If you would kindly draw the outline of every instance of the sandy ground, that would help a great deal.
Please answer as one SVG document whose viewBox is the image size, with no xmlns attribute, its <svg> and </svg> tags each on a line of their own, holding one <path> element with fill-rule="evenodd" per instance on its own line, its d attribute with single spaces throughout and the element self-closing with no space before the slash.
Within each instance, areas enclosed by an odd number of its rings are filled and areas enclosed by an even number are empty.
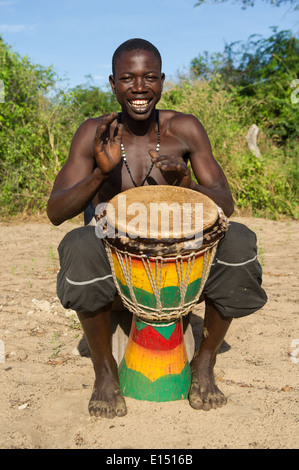
<svg viewBox="0 0 299 470">
<path fill-rule="evenodd" d="M 281 222 L 250 218 L 233 218 L 246 224 L 257 233 L 260 259 L 264 272 L 263 284 L 269 298 L 267 305 L 260 311 L 250 316 L 233 322 L 218 357 L 216 371 L 218 387 L 228 396 L 228 403 L 223 408 L 207 412 L 193 410 L 186 400 L 164 403 L 145 402 L 127 398 L 128 413 L 126 417 L 109 420 L 89 417 L 87 407 L 94 379 L 91 360 L 87 351 L 82 350 L 82 333 L 74 312 L 62 308 L 56 296 L 57 246 L 65 233 L 75 227 L 78 222 L 68 222 L 57 228 L 46 222 L 36 223 L 29 220 L 18 224 L 0 223 L 1 268 L 0 291 L 0 420 L 1 424 L 0 447 L 4 449 L 221 449 L 295 449 L 299 443 L 299 303 L 298 288 L 299 222 L 291 221 Z M 195 317 L 197 324 L 201 322 L 203 312 L 200 304 Z"/>
</svg>

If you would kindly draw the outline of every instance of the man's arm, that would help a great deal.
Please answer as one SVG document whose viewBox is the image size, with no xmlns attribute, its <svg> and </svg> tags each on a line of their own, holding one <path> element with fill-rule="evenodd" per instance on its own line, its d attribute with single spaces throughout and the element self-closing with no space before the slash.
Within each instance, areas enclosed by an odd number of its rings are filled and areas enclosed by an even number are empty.
<svg viewBox="0 0 299 470">
<path fill-rule="evenodd" d="M 114 113 L 103 119 L 89 119 L 80 126 L 74 136 L 67 161 L 57 176 L 47 206 L 47 213 L 49 218 L 54 225 L 58 225 L 67 220 L 81 213 L 89 204 L 93 199 L 105 179 L 117 164 L 120 158 L 120 145 L 119 143 L 121 132 L 117 134 L 113 141 L 110 138 L 110 125 L 118 114 Z"/>
<path fill-rule="evenodd" d="M 104 178 L 99 171 L 94 169 L 95 162 L 93 156 L 92 144 L 96 129 L 96 123 L 91 120 L 87 120 L 78 129 L 74 136 L 67 161 L 56 177 L 47 207 L 47 213 L 49 218 L 54 225 L 58 225 L 82 212 L 93 198 Z"/>
<path fill-rule="evenodd" d="M 183 115 L 179 117 L 174 125 L 180 128 L 183 141 L 186 146 L 187 151 L 193 171 L 198 183 L 191 181 L 190 188 L 200 192 L 211 198 L 216 204 L 222 208 L 227 217 L 231 216 L 234 210 L 234 205 L 233 198 L 227 180 L 223 171 L 213 156 L 209 139 L 205 130 L 201 124 L 194 116 L 188 115 Z"/>
<path fill-rule="evenodd" d="M 152 160 L 162 173 L 164 178 L 168 184 L 190 188 L 204 194 L 213 200 L 216 204 L 222 208 L 228 218 L 233 212 L 234 208 L 234 204 L 230 189 L 226 178 L 221 168 L 213 156 L 209 139 L 201 123 L 193 116 L 180 113 L 175 113 L 173 117 L 168 121 L 168 130 L 178 142 L 178 154 L 162 155 L 153 150 L 149 152 L 151 156 Z M 193 171 L 198 183 L 191 181 L 190 171 L 183 157 L 189 157 Z"/>
</svg>

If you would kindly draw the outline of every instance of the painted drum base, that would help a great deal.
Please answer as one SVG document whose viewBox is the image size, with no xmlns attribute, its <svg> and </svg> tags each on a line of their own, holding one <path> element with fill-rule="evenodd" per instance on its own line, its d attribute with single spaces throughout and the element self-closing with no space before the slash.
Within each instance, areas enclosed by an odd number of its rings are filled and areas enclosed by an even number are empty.
<svg viewBox="0 0 299 470">
<path fill-rule="evenodd" d="M 141 400 L 161 402 L 184 399 L 187 398 L 191 380 L 191 373 L 184 342 L 182 318 L 171 324 L 145 323 L 134 315 L 133 316 L 132 325 L 127 347 L 122 361 L 119 367 L 119 375 L 120 385 L 123 395 L 129 397 Z"/>
</svg>

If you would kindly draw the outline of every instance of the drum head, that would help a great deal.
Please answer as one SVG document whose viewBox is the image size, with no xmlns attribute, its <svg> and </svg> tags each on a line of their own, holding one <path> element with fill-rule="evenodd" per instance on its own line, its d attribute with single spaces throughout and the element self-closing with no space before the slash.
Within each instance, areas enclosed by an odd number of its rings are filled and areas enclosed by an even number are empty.
<svg viewBox="0 0 299 470">
<path fill-rule="evenodd" d="M 200 193 L 190 189 L 171 186 L 143 186 L 130 189 L 119 194 L 112 199 L 108 205 L 107 209 L 106 218 L 108 226 L 113 227 L 118 234 L 125 237 L 134 238 L 145 238 L 153 240 L 161 240 L 169 238 L 174 238 L 182 240 L 193 236 L 200 231 L 205 231 L 214 225 L 217 220 L 219 215 L 217 206 L 211 199 Z"/>
</svg>

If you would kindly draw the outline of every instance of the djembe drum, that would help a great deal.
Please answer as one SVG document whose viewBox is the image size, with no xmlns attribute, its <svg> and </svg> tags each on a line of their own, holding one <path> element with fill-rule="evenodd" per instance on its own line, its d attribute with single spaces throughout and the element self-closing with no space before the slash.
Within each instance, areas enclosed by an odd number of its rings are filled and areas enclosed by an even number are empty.
<svg viewBox="0 0 299 470">
<path fill-rule="evenodd" d="M 182 319 L 198 301 L 209 273 L 217 245 L 227 229 L 227 221 L 221 209 L 207 197 L 190 189 L 168 186 L 147 186 L 130 189 L 114 197 L 107 206 L 106 215 L 106 235 L 104 240 L 115 284 L 124 306 L 133 313 L 131 330 L 124 356 L 119 366 L 119 377 L 122 394 L 136 399 L 161 402 L 186 398 L 190 387 L 191 374 L 184 341 Z"/>
</svg>

